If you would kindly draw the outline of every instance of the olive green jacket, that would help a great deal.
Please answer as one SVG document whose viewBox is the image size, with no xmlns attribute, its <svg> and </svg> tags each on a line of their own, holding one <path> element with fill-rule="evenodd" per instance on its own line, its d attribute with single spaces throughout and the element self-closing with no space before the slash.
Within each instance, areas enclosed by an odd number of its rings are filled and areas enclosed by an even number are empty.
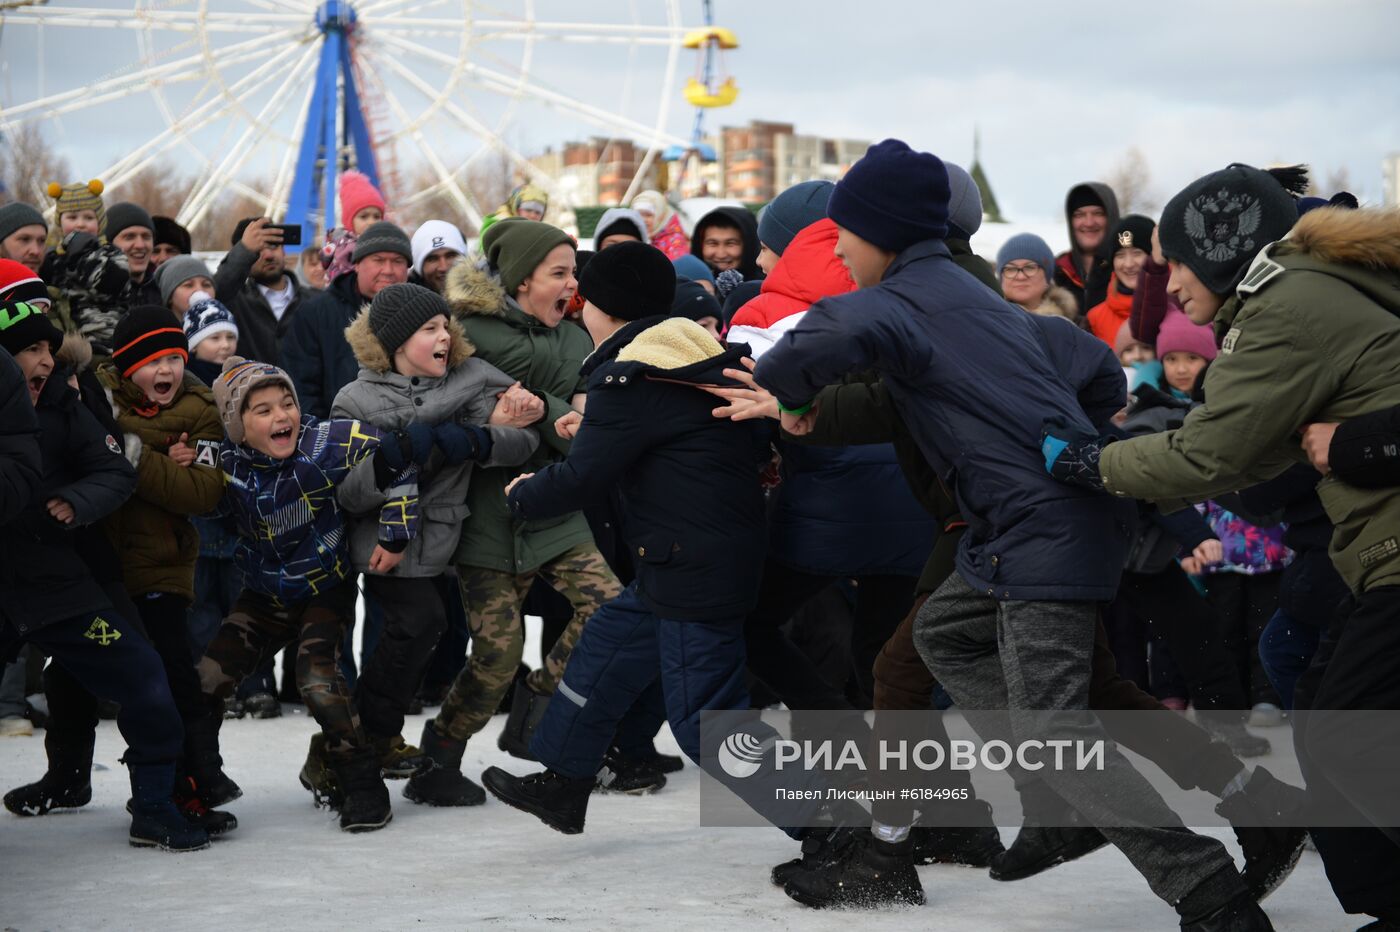
<svg viewBox="0 0 1400 932">
<path fill-rule="evenodd" d="M 1299 430 L 1308 424 L 1338 422 L 1400 404 L 1400 211 L 1328 209 L 1314 210 L 1303 217 L 1288 238 L 1265 248 L 1215 319 L 1222 350 L 1204 379 L 1206 402 L 1191 412 L 1179 430 L 1109 444 L 1103 451 L 1099 468 L 1106 488 L 1114 494 L 1167 503 L 1177 500 L 1198 501 L 1268 480 L 1305 457 L 1299 443 Z M 1359 489 L 1328 475 L 1317 489 L 1335 529 L 1330 553 L 1339 572 L 1357 593 L 1374 587 L 1400 585 L 1400 495 L 1393 489 Z"/>
<path fill-rule="evenodd" d="M 461 565 L 517 574 L 529 573 L 578 545 L 594 546 L 592 535 L 580 511 L 552 519 L 523 522 L 511 518 L 503 491 L 507 483 L 518 475 L 532 472 L 566 457 L 570 443 L 557 435 L 553 422 L 572 409 L 571 397 L 586 390 L 578 370 L 594 347 L 580 328 L 566 324 L 551 328 L 525 312 L 503 290 L 496 277 L 463 261 L 450 271 L 444 293 L 479 358 L 491 364 L 546 401 L 546 415 L 531 428 L 539 434 L 539 447 L 521 466 L 482 468 L 473 476 L 466 496 L 470 514 L 463 526 L 455 561 Z"/>
</svg>

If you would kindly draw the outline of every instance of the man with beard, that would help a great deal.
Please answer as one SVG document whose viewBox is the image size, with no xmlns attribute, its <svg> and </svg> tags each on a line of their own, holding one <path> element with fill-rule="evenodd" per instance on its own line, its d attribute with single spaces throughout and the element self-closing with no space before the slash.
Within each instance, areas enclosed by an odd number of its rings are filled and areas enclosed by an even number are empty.
<svg viewBox="0 0 1400 932">
<path fill-rule="evenodd" d="M 286 270 L 286 259 L 282 243 L 282 231 L 266 217 L 241 219 L 232 235 L 232 246 L 214 276 L 215 297 L 233 312 L 239 335 L 239 353 L 245 357 L 280 366 L 282 344 L 302 299 L 294 276 Z"/>
<path fill-rule="evenodd" d="M 438 293 L 443 294 L 447 275 L 453 265 L 467 254 L 467 249 L 465 241 L 460 231 L 450 223 L 440 220 L 427 220 L 414 232 L 411 242 L 413 256 L 412 269 L 420 283 Z"/>
</svg>

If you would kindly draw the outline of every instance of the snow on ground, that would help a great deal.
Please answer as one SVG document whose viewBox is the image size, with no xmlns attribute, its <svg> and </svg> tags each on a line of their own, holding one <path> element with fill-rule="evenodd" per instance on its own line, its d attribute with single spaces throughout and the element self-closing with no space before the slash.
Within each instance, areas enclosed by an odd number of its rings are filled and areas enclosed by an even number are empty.
<svg viewBox="0 0 1400 932">
<path fill-rule="evenodd" d="M 845 930 L 857 922 L 863 932 L 928 927 L 944 932 L 1036 932 L 1176 929 L 1175 913 L 1155 898 L 1125 860 L 1110 848 L 1018 884 L 996 884 L 978 870 L 940 866 L 919 869 L 929 902 L 924 908 L 855 913 L 810 911 L 789 900 L 766 879 L 771 866 L 797 854 L 796 845 L 776 830 L 699 828 L 699 771 L 691 765 L 651 798 L 594 796 L 585 834 L 565 837 L 495 800 L 471 809 L 435 809 L 414 805 L 400 797 L 402 783 L 390 783 L 396 818 L 385 830 L 359 836 L 340 832 L 331 813 L 315 809 L 296 779 L 314 724 L 298 706 L 286 706 L 287 716 L 273 721 L 227 721 L 223 734 L 227 770 L 246 794 L 228 807 L 240 818 L 240 829 L 205 852 L 177 855 L 127 847 L 126 770 L 116 762 L 125 746 L 112 721 L 100 724 L 93 802 L 82 810 L 22 820 L 0 810 L 0 930 L 191 929 L 636 929 L 697 930 L 762 929 Z M 1317 854 L 1307 851 L 1292 878 L 1264 904 L 1279 932 L 1341 932 L 1364 924 L 1342 913 L 1328 887 Z M 0 739 L 0 789 L 38 778 L 45 768 L 42 737 Z M 469 746 L 464 766 L 473 776 L 493 763 L 522 774 L 532 767 L 495 750 L 502 716 Z M 423 717 L 410 718 L 403 733 L 412 740 L 421 733 Z M 665 732 L 660 746 L 674 753 L 674 743 Z"/>
</svg>

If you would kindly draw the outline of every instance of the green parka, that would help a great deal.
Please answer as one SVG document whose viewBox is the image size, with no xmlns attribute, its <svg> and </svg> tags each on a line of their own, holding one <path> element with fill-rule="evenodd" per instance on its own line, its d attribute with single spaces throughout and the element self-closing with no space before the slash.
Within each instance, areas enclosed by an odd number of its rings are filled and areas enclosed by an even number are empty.
<svg viewBox="0 0 1400 932">
<path fill-rule="evenodd" d="M 224 434 L 211 391 L 188 371 L 171 404 L 158 409 L 147 402 L 143 391 L 130 380 L 121 377 L 113 362 L 104 362 L 97 370 L 98 377 L 111 398 L 114 415 L 123 433 L 124 452 L 137 471 L 136 492 L 104 522 L 104 529 L 121 558 L 124 583 L 129 594 L 172 593 L 193 601 L 195 566 L 199 551 L 199 537 L 189 517 L 214 511 L 223 493 L 223 476 L 218 464 L 219 447 Z M 166 452 L 184 434 L 188 434 L 187 445 L 196 450 L 196 461 L 187 467 L 178 465 Z"/>
<path fill-rule="evenodd" d="M 570 443 L 557 435 L 553 422 L 571 410 L 571 397 L 587 389 L 579 369 L 593 348 L 585 332 L 570 324 L 551 328 L 523 311 L 490 273 L 463 261 L 450 270 L 444 294 L 476 350 L 476 357 L 491 364 L 545 400 L 547 412 L 532 428 L 541 439 L 537 450 L 520 466 L 481 469 L 471 480 L 466 500 L 471 514 L 464 523 L 456 558 L 457 564 L 517 574 L 531 572 L 577 545 L 593 546 L 593 538 L 582 513 L 576 512 L 557 518 L 520 523 L 511 517 L 504 494 L 506 484 L 521 473 L 530 473 L 566 457 Z"/>
<path fill-rule="evenodd" d="M 1299 442 L 1299 430 L 1309 423 L 1339 422 L 1400 404 L 1400 211 L 1324 209 L 1308 212 L 1285 240 L 1268 246 L 1257 258 L 1237 291 L 1222 306 L 1215 321 L 1222 350 L 1204 379 L 1206 402 L 1191 412 L 1179 430 L 1109 444 L 1103 451 L 1099 468 L 1106 488 L 1114 494 L 1161 502 L 1198 501 L 1270 479 L 1305 458 Z M 1338 570 L 1355 592 L 1400 584 L 1400 496 L 1392 489 L 1359 489 L 1329 475 L 1318 485 L 1320 499 L 1335 528 L 1330 553 Z"/>
</svg>

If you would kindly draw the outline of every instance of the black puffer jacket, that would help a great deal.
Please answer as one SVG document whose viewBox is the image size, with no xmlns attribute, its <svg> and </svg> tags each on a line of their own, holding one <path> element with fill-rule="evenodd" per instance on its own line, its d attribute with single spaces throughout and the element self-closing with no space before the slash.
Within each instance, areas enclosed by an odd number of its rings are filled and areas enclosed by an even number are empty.
<svg viewBox="0 0 1400 932">
<path fill-rule="evenodd" d="M 29 504 L 40 481 L 42 465 L 38 440 L 38 424 L 21 371 L 8 352 L 0 347 L 0 523 L 7 523 L 20 514 Z"/>
<path fill-rule="evenodd" d="M 37 493 L 19 516 L 0 527 L 0 537 L 5 541 L 6 559 L 0 562 L 0 617 L 22 635 L 73 616 L 107 609 L 111 604 L 74 547 L 78 532 L 116 510 L 133 492 L 137 475 L 123 453 L 121 443 L 101 425 L 57 372 L 45 385 L 37 406 L 43 472 Z M 58 496 L 71 504 L 76 515 L 72 525 L 63 525 L 50 515 L 45 503 Z"/>
<path fill-rule="evenodd" d="M 571 512 L 589 504 L 605 504 L 618 492 L 623 507 L 621 537 L 633 556 L 640 598 L 660 617 L 682 621 L 722 620 L 744 617 L 755 605 L 764 558 L 764 509 L 750 425 L 713 417 L 714 397 L 699 387 L 706 384 L 734 384 L 721 370 L 737 366 L 749 347 L 742 345 L 725 350 L 692 321 L 652 318 L 630 323 L 597 349 L 584 368 L 589 377 L 586 414 L 565 461 L 547 466 L 513 489 L 508 500 L 516 518 L 533 519 Z"/>
</svg>

